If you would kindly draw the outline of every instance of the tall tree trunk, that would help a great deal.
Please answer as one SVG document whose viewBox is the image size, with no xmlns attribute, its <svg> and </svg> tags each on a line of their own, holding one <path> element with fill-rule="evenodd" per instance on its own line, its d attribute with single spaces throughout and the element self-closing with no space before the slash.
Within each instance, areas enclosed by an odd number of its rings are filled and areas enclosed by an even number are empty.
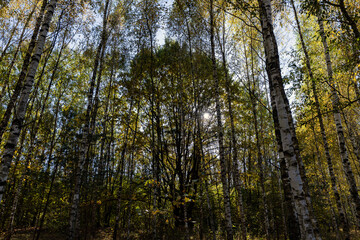
<svg viewBox="0 0 360 240">
<path fill-rule="evenodd" d="M 121 197 L 123 185 L 123 179 L 125 163 L 125 157 L 126 155 L 129 135 L 130 125 L 130 121 L 132 112 L 133 104 L 133 99 L 130 100 L 130 105 L 128 114 L 125 125 L 126 124 L 127 124 L 125 132 L 125 136 L 123 141 L 124 143 L 120 159 L 120 164 L 118 170 L 120 177 L 118 192 L 117 201 L 117 208 L 115 220 L 115 224 L 113 234 L 113 240 L 117 240 L 119 224 L 120 222 L 120 217 L 122 209 L 122 199 Z"/>
<path fill-rule="evenodd" d="M 108 10 L 109 4 L 109 0 L 106 0 L 103 18 L 103 23 L 100 43 L 98 46 L 93 68 L 92 77 L 90 81 L 90 86 L 87 95 L 88 102 L 87 107 L 84 124 L 82 131 L 82 135 L 80 151 L 79 155 L 80 155 L 76 168 L 75 173 L 75 181 L 74 190 L 70 212 L 69 231 L 68 236 L 68 240 L 72 240 L 77 238 L 78 234 L 78 224 L 79 212 L 80 196 L 82 181 L 82 177 L 92 139 L 91 136 L 92 130 L 92 126 L 91 119 L 93 111 L 94 105 L 93 94 L 94 96 L 95 83 L 98 71 L 102 50 L 105 44 L 106 39 Z"/>
<path fill-rule="evenodd" d="M 242 239 L 245 240 L 247 239 L 247 234 L 245 214 L 244 210 L 243 201 L 242 191 L 243 185 L 239 172 L 238 159 L 238 153 L 236 136 L 236 132 L 234 118 L 232 102 L 233 102 L 233 94 L 231 88 L 231 80 L 228 73 L 227 67 L 226 50 L 225 27 L 225 19 L 223 22 L 222 44 L 220 43 L 225 80 L 225 85 L 227 96 L 227 105 L 229 113 L 231 131 L 230 150 L 232 158 L 232 174 L 234 183 L 238 196 L 238 202 L 240 213 L 241 235 Z"/>
<path fill-rule="evenodd" d="M 159 181 L 159 166 L 160 156 L 159 147 L 161 140 L 161 135 L 159 135 L 158 127 L 159 125 L 157 107 L 157 103 L 155 102 L 157 93 L 156 92 L 154 77 L 154 38 L 154 34 L 150 21 L 149 17 L 146 13 L 145 17 L 146 19 L 146 27 L 149 32 L 150 50 L 150 86 L 151 90 L 150 95 L 150 109 L 151 115 L 150 119 L 151 129 L 151 141 L 152 163 L 152 171 L 154 183 L 153 185 L 152 200 L 152 211 L 156 212 L 158 207 L 158 203 L 159 189 L 158 185 Z M 152 238 L 156 240 L 158 239 L 157 218 L 157 214 L 152 214 Z M 148 0 L 147 0 L 145 2 L 147 9 L 149 4 Z M 156 135 L 155 130 L 157 133 Z"/>
<path fill-rule="evenodd" d="M 38 4 L 34 4 L 34 6 L 32 10 L 27 18 L 19 39 L 19 41 L 14 54 L 12 60 L 7 69 L 7 72 L 3 80 L 3 85 L 0 94 L 0 103 L 1 103 L 4 96 L 7 88 L 9 88 L 9 81 L 11 73 L 17 59 L 18 52 L 19 52 L 24 39 L 25 32 L 28 27 L 29 24 L 32 17 L 35 12 L 37 5 Z M 0 62 L 1 64 L 1 59 Z M 1 140 L 1 135 L 0 138 Z"/>
<path fill-rule="evenodd" d="M 31 133 L 29 137 L 30 141 L 28 149 L 28 152 L 25 157 L 25 167 L 21 175 L 19 183 L 15 195 L 12 205 L 10 217 L 10 226 L 9 226 L 6 238 L 7 240 L 11 239 L 13 233 L 15 220 L 15 215 L 17 211 L 18 207 L 19 200 L 21 196 L 24 184 L 26 180 L 26 176 L 30 173 L 29 167 L 34 153 L 36 142 L 37 133 L 43 119 L 43 116 L 47 100 L 49 96 L 52 84 L 59 61 L 61 54 L 60 50 L 59 57 L 54 68 L 49 85 L 47 89 L 46 96 L 40 112 L 39 117 L 33 121 L 33 125 L 30 131 Z M 34 113 L 37 117 L 38 112 Z M 29 111 L 31 113 L 31 107 Z"/>
<path fill-rule="evenodd" d="M 266 197 L 266 191 L 264 181 L 265 181 L 264 176 L 264 169 L 263 158 L 261 150 L 260 139 L 258 125 L 257 113 L 256 104 L 256 99 L 253 98 L 254 93 L 255 95 L 255 90 L 250 88 L 250 97 L 252 104 L 252 110 L 254 121 L 255 134 L 257 151 L 258 157 L 259 173 L 261 190 L 262 192 L 262 198 L 264 210 L 264 215 L 265 225 L 264 227 L 267 240 L 271 239 L 270 238 L 270 231 L 268 207 Z"/>
<path fill-rule="evenodd" d="M 133 179 L 135 171 L 136 163 L 136 161 L 134 161 L 134 157 L 135 153 L 134 149 L 135 145 L 135 142 L 137 138 L 138 128 L 139 115 L 140 105 L 141 102 L 138 98 L 137 109 L 136 113 L 137 112 L 134 126 L 135 126 L 133 137 L 131 145 L 131 153 L 129 171 L 129 176 L 130 186 L 133 182 Z M 127 221 L 127 239 L 130 239 L 131 221 L 131 207 L 133 198 L 131 198 L 131 200 L 129 204 L 129 209 L 130 209 Z M 135 189 L 137 187 L 133 187 L 135 191 Z"/>
<path fill-rule="evenodd" d="M 246 70 L 246 75 L 248 82 L 248 90 L 250 98 L 252 114 L 253 114 L 253 120 L 255 131 L 255 136 L 257 155 L 257 161 L 259 168 L 259 176 L 263 205 L 264 209 L 263 213 L 264 221 L 264 227 L 266 238 L 269 240 L 270 238 L 270 230 L 269 215 L 268 206 L 266 198 L 266 193 L 264 181 L 264 176 L 263 155 L 261 149 L 261 145 L 260 141 L 257 111 L 257 104 L 256 90 L 254 63 L 253 52 L 251 49 L 251 61 L 252 83 L 250 77 L 246 49 L 244 49 L 245 60 Z M 251 38 L 250 48 L 253 49 L 253 41 Z"/>
<path fill-rule="evenodd" d="M 338 239 L 342 239 L 340 236 L 339 228 L 336 219 L 335 212 L 332 205 L 330 195 L 330 193 L 328 192 L 326 175 L 324 171 L 322 166 L 320 154 L 319 149 L 317 144 L 318 142 L 315 130 L 315 122 L 314 120 L 311 124 L 311 127 L 314 137 L 316 157 L 317 155 L 317 161 L 313 161 L 316 163 L 316 166 L 320 166 L 320 170 L 323 180 L 323 185 L 326 192 L 326 197 L 328 201 L 329 206 L 331 209 L 333 226 L 336 232 L 336 235 Z M 341 202 L 342 201 L 339 201 L 341 209 L 342 209 Z M 344 236 L 347 238 L 348 238 L 348 236 Z M 342 230 L 345 232 L 345 229 Z"/>
<path fill-rule="evenodd" d="M 34 30 L 24 59 L 21 71 L 18 79 L 14 88 L 14 90 L 0 123 L 0 142 L 2 141 L 2 137 L 6 129 L 10 119 L 12 111 L 19 96 L 22 91 L 26 86 L 27 81 L 29 77 L 31 78 L 30 74 L 30 70 L 33 71 L 30 67 L 34 63 L 36 62 L 36 57 L 37 51 L 41 48 L 40 56 L 38 56 L 40 59 L 44 46 L 40 47 L 39 43 L 32 58 L 32 53 L 33 53 L 41 24 L 42 28 L 40 31 L 40 36 L 39 37 L 38 42 L 43 38 L 41 33 L 45 33 L 43 29 L 47 28 L 46 29 L 45 39 L 46 37 L 49 26 L 49 23 L 46 23 L 47 18 L 44 18 L 44 23 L 42 24 L 43 18 L 47 4 L 47 0 L 43 0 L 42 6 L 40 10 L 39 16 L 37 17 Z M 1 194 L 1 176 L 0 178 L 0 196 Z M 36 74 L 37 65 L 39 64 L 37 62 L 35 72 Z M 24 82 L 25 82 L 25 86 L 23 87 Z M 0 200 L 1 202 L 1 195 Z"/>
<path fill-rule="evenodd" d="M 26 178 L 27 175 L 29 175 L 30 160 L 32 159 L 28 158 L 27 158 L 24 165 L 24 169 L 21 175 L 15 194 L 12 204 L 11 209 L 9 225 L 7 233 L 5 237 L 5 240 L 10 240 L 12 236 L 14 230 L 15 216 L 15 215 L 17 211 L 19 200 L 21 196 L 23 188 L 24 185 L 27 179 Z"/>
<path fill-rule="evenodd" d="M 19 200 L 21 196 L 23 187 L 26 180 L 26 176 L 29 175 L 29 167 L 34 154 L 34 151 L 36 146 L 36 142 L 37 134 L 43 120 L 43 116 L 45 109 L 47 105 L 47 101 L 50 95 L 50 90 L 51 90 L 62 54 L 62 52 L 65 46 L 66 35 L 65 33 L 63 40 L 60 51 L 53 70 L 48 87 L 46 91 L 46 95 L 40 111 L 39 117 L 35 118 L 30 131 L 31 133 L 29 137 L 30 141 L 28 148 L 28 152 L 26 155 L 25 168 L 20 178 L 20 181 L 16 191 L 12 206 L 10 218 L 10 225 L 8 229 L 8 233 L 6 239 L 9 240 L 11 238 L 13 231 L 15 219 L 15 215 L 17 211 Z M 44 64 L 42 73 L 39 81 L 41 81 L 48 58 L 47 57 Z M 37 88 L 35 88 L 33 96 L 33 100 L 34 102 L 37 94 Z M 30 107 L 29 112 L 32 112 L 32 108 L 34 104 Z M 36 111 L 35 116 L 38 116 L 38 111 Z M 54 39 L 54 43 L 57 41 Z"/>
<path fill-rule="evenodd" d="M 51 0 L 47 7 L 47 10 L 39 35 L 37 46 L 30 62 L 29 69 L 21 95 L 16 112 L 13 119 L 9 137 L 4 147 L 4 152 L 2 161 L 0 167 L 0 202 L 1 202 L 4 192 L 6 181 L 8 177 L 9 170 L 11 163 L 19 137 L 20 133 L 22 129 L 28 103 L 29 96 L 33 86 L 35 76 L 45 44 L 46 38 L 50 25 L 56 6 L 57 0 Z"/>
<path fill-rule="evenodd" d="M 210 0 L 210 31 L 211 53 L 212 67 L 213 79 L 215 86 L 215 104 L 217 119 L 217 135 L 219 147 L 219 153 L 221 173 L 221 178 L 223 193 L 225 213 L 225 220 L 226 224 L 225 227 L 227 235 L 228 240 L 233 240 L 233 233 L 231 215 L 231 206 L 228 179 L 228 174 L 226 161 L 225 156 L 224 141 L 223 137 L 224 133 L 222 121 L 222 115 L 221 110 L 219 78 L 217 70 L 217 66 L 215 54 L 215 45 L 214 38 L 215 24 L 213 6 L 213 0 Z"/>
<path fill-rule="evenodd" d="M 327 70 L 328 78 L 328 82 L 330 86 L 331 94 L 332 94 L 331 98 L 333 110 L 333 115 L 337 133 L 338 141 L 342 163 L 346 178 L 348 182 L 352 199 L 356 207 L 356 213 L 357 225 L 360 226 L 360 198 L 358 192 L 356 181 L 349 161 L 342 122 L 340 111 L 340 100 L 337 91 L 337 87 L 334 81 L 333 76 L 332 64 L 331 61 L 329 48 L 327 42 L 327 38 L 325 34 L 323 22 L 319 17 L 318 21 L 321 39 L 324 48 L 324 52 Z"/>
<path fill-rule="evenodd" d="M 33 240 L 39 240 L 42 229 L 50 202 L 50 198 L 52 191 L 55 179 L 60 161 L 59 157 L 58 159 L 57 157 L 54 169 L 51 176 L 50 186 L 47 194 L 46 195 L 45 203 L 43 208 L 41 217 L 39 220 L 39 226 L 34 232 Z M 57 133 L 57 122 L 59 113 L 60 105 L 61 95 L 60 95 L 57 101 L 56 106 L 54 124 L 53 133 L 52 135 L 48 159 L 48 163 L 47 164 L 48 166 L 46 170 L 47 172 L 50 171 L 50 165 L 52 160 L 52 156 L 55 146 L 55 140 Z"/>
<path fill-rule="evenodd" d="M 310 59 L 306 45 L 304 40 L 300 23 L 298 17 L 296 8 L 293 0 L 291 0 L 292 7 L 293 9 L 298 31 L 303 52 L 304 52 L 306 66 L 310 79 L 311 83 L 311 87 L 313 94 L 315 102 L 315 106 L 317 114 L 317 117 L 319 121 L 321 134 L 322 135 L 323 145 L 324 150 L 328 166 L 328 168 L 331 180 L 331 185 L 335 199 L 340 219 L 340 222 L 343 228 L 345 239 L 349 239 L 349 227 L 344 214 L 341 204 L 340 194 L 339 193 L 337 187 L 338 182 L 334 172 L 332 160 L 330 153 L 328 142 L 322 116 L 316 85 L 316 80 L 313 74 L 311 66 Z"/>
<path fill-rule="evenodd" d="M 206 196 L 207 208 L 209 212 L 209 222 L 212 238 L 214 240 L 216 240 L 216 231 L 215 218 L 213 210 L 213 207 L 210 200 L 209 188 L 208 183 L 206 178 L 205 181 L 205 188 Z"/>
<path fill-rule="evenodd" d="M 282 185 L 284 193 L 284 197 L 285 207 L 284 205 L 286 216 L 285 215 L 287 225 L 285 226 L 290 240 L 297 240 L 301 239 L 300 233 L 300 229 L 298 217 L 297 217 L 293 199 L 292 198 L 292 192 L 290 179 L 289 174 L 289 172 L 284 155 L 279 153 L 280 172 Z M 276 134 L 280 134 L 279 128 L 279 124 L 275 124 L 275 128 Z M 280 139 L 280 136 L 276 136 L 277 139 Z M 273 110 L 274 112 L 274 107 Z"/>
<path fill-rule="evenodd" d="M 285 92 L 281 75 L 280 64 L 277 44 L 273 29 L 272 20 L 271 4 L 270 0 L 258 0 L 260 9 L 260 15 L 262 30 L 266 60 L 266 68 L 269 80 L 270 93 L 273 111 L 274 124 L 279 126 L 278 131 L 280 132 L 276 136 L 280 150 L 279 148 L 280 159 L 284 158 L 287 166 L 295 209 L 298 217 L 301 237 L 303 239 L 316 239 L 307 201 L 306 200 L 303 184 L 303 180 L 300 175 L 299 156 L 296 141 L 297 142 L 292 115 L 287 97 Z"/>
</svg>

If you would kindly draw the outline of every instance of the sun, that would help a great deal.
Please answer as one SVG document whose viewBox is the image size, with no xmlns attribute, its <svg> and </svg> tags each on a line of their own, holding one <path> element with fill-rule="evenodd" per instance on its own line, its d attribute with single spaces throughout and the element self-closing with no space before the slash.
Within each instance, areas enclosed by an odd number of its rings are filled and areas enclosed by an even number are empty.
<svg viewBox="0 0 360 240">
<path fill-rule="evenodd" d="M 205 120 L 209 120 L 211 116 L 209 113 L 205 112 L 203 115 L 203 117 Z"/>
</svg>

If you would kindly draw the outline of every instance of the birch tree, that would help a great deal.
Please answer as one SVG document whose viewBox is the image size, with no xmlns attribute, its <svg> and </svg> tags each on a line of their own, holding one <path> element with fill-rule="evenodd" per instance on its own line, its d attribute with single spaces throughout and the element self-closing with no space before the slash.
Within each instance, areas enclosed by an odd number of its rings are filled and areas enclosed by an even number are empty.
<svg viewBox="0 0 360 240">
<path fill-rule="evenodd" d="M 337 85 L 335 83 L 333 76 L 332 61 L 331 63 L 330 51 L 328 46 L 327 39 L 324 28 L 324 24 L 321 18 L 319 16 L 318 21 L 319 27 L 319 31 L 324 49 L 324 54 L 326 66 L 328 81 L 330 87 L 331 93 L 331 99 L 333 115 L 336 128 L 337 135 L 340 153 L 342 164 L 348 184 L 349 184 L 351 197 L 355 205 L 356 212 L 357 225 L 360 225 L 360 198 L 358 193 L 358 189 L 351 165 L 349 159 L 344 132 L 341 116 L 340 109 L 340 99 L 338 95 Z"/>
<path fill-rule="evenodd" d="M 309 207 L 306 201 L 303 184 L 303 180 L 300 175 L 300 171 L 298 155 L 296 153 L 298 147 L 295 143 L 296 139 L 292 115 L 287 97 L 285 93 L 281 72 L 279 58 L 278 48 L 273 28 L 273 24 L 271 4 L 269 0 L 259 0 L 261 26 L 263 37 L 263 41 L 266 59 L 266 69 L 269 81 L 270 91 L 274 122 L 279 125 L 280 134 L 277 135 L 279 146 L 279 151 L 280 157 L 285 159 L 288 170 L 292 194 L 292 197 L 299 222 L 301 237 L 303 239 L 315 239 L 314 231 L 309 212 Z"/>
<path fill-rule="evenodd" d="M 48 4 L 46 13 L 39 33 L 38 42 L 30 63 L 29 68 L 25 82 L 16 111 L 11 126 L 10 130 L 10 134 L 6 143 L 4 147 L 4 151 L 2 161 L 0 167 L 0 202 L 2 198 L 5 191 L 5 187 L 8 176 L 11 163 L 20 134 L 23 127 L 23 124 L 28 104 L 28 100 L 34 83 L 35 76 L 45 44 L 47 35 L 49 30 L 51 21 L 56 7 L 57 1 L 53 0 Z"/>
</svg>

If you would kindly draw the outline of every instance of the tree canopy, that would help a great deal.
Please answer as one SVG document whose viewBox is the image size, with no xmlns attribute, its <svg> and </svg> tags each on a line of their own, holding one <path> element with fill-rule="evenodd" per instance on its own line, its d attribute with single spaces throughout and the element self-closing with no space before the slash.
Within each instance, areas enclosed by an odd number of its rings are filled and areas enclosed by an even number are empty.
<svg viewBox="0 0 360 240">
<path fill-rule="evenodd" d="M 360 2 L 348 0 L 225 0 L 70 0 L 7 0 L 0 3 L 0 239 L 15 239 L 185 239 L 288 239 L 292 240 L 329 239 L 359 239 L 360 215 L 360 121 Z"/>
</svg>

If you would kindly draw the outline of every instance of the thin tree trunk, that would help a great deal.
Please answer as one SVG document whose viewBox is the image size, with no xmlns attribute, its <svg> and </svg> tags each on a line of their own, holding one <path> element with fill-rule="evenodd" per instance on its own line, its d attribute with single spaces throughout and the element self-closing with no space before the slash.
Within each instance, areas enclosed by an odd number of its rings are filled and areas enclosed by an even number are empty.
<svg viewBox="0 0 360 240">
<path fill-rule="evenodd" d="M 24 167 L 25 167 L 22 173 L 20 178 L 19 183 L 16 190 L 14 199 L 12 204 L 10 216 L 10 221 L 7 233 L 5 237 L 5 240 L 10 240 L 12 236 L 14 230 L 15 214 L 16 214 L 20 196 L 23 189 L 24 184 L 26 180 L 26 176 L 29 174 L 30 158 L 27 158 L 26 163 L 25 161 Z"/>
<path fill-rule="evenodd" d="M 225 51 L 226 47 L 225 36 L 225 24 L 223 24 L 223 28 L 222 41 L 223 47 L 220 43 L 222 57 L 222 61 L 224 70 L 225 78 L 225 85 L 227 96 L 227 103 L 229 114 L 231 130 L 230 150 L 232 158 L 232 174 L 235 187 L 238 194 L 238 203 L 240 211 L 241 236 L 243 240 L 247 240 L 247 231 L 246 227 L 242 193 L 243 184 L 239 173 L 238 158 L 238 153 L 236 135 L 235 125 L 234 120 L 234 116 L 232 108 L 233 94 L 231 90 L 231 81 L 228 73 L 226 55 Z"/>
<path fill-rule="evenodd" d="M 1 202 L 4 192 L 6 181 L 8 177 L 9 170 L 11 163 L 19 137 L 20 133 L 22 129 L 28 103 L 29 96 L 33 86 L 35 76 L 45 44 L 46 38 L 52 18 L 54 12 L 56 7 L 57 0 L 52 0 L 48 5 L 46 14 L 39 34 L 38 43 L 33 56 L 30 63 L 29 68 L 24 87 L 23 88 L 18 106 L 16 110 L 10 131 L 10 135 L 4 147 L 3 161 L 1 162 L 0 169 L 0 202 Z"/>
<path fill-rule="evenodd" d="M 135 128 L 132 141 L 131 148 L 131 153 L 130 164 L 131 162 L 129 169 L 130 167 L 130 177 L 129 175 L 130 186 L 133 182 L 133 180 L 135 169 L 136 163 L 133 158 L 134 158 L 135 153 L 134 149 L 135 143 L 137 137 L 138 127 L 139 116 L 140 106 L 140 100 L 138 99 L 137 113 L 136 117 L 135 124 L 134 123 Z M 127 239 L 130 239 L 131 220 L 131 207 L 133 198 L 131 198 L 131 200 L 129 204 L 129 209 L 130 209 L 128 217 L 127 226 Z"/>
<path fill-rule="evenodd" d="M 335 212 L 332 206 L 330 195 L 327 188 L 327 181 L 325 173 L 322 166 L 320 154 L 319 149 L 317 144 L 318 142 L 315 130 L 315 124 L 314 121 L 311 125 L 311 128 L 314 136 L 315 148 L 317 157 L 317 161 L 313 161 L 316 163 L 316 166 L 320 166 L 320 171 L 322 175 L 323 180 L 323 184 L 326 192 L 326 197 L 328 201 L 329 207 L 331 208 L 333 227 L 335 228 L 337 239 L 342 239 L 340 236 L 339 228 L 337 223 L 336 218 Z M 341 210 L 342 209 L 341 202 L 342 201 L 339 201 L 340 205 Z M 346 238 L 347 240 L 349 236 L 345 236 Z M 345 230 L 346 229 L 342 230 L 345 231 Z"/>
<path fill-rule="evenodd" d="M 102 74 L 104 66 L 104 57 L 106 49 L 107 38 L 107 34 L 106 33 L 102 35 L 102 48 L 99 61 L 99 68 L 97 76 L 95 92 L 94 99 L 94 104 L 93 109 L 91 113 L 90 126 L 91 131 L 90 133 L 90 137 L 92 140 L 96 130 L 96 123 L 97 115 L 99 107 L 100 100 L 99 97 Z M 93 196 L 92 195 L 91 199 L 98 198 L 96 197 L 100 196 L 97 192 L 97 190 L 101 187 L 96 178 L 95 182 L 96 186 L 96 189 L 91 189 L 90 192 L 91 192 Z M 98 204 L 94 204 L 92 208 L 89 208 L 90 213 L 94 216 L 96 215 L 96 211 L 100 209 L 100 207 Z M 95 226 L 91 226 L 88 232 L 89 233 L 92 229 L 96 228 Z M 95 217 L 91 218 L 96 221 Z M 100 155 L 100 161 L 102 160 Z M 90 156 L 88 156 L 89 160 Z M 96 199 L 95 202 L 97 202 Z"/>
<path fill-rule="evenodd" d="M 122 149 L 120 161 L 120 166 L 118 170 L 120 177 L 118 193 L 117 202 L 117 210 L 115 220 L 115 224 L 113 234 L 113 240 L 117 240 L 118 232 L 119 225 L 122 208 L 122 203 L 121 199 L 122 189 L 125 161 L 126 151 L 127 153 L 128 138 L 130 126 L 130 122 L 133 104 L 133 99 L 130 100 L 130 105 L 128 114 L 126 122 L 127 126 L 126 127 L 124 141 L 123 149 Z"/>
<path fill-rule="evenodd" d="M 10 35 L 6 44 L 0 56 L 0 64 L 1 64 L 3 59 L 5 56 L 10 45 L 14 35 L 17 29 L 20 22 L 21 22 L 19 18 L 18 18 L 15 25 L 12 29 Z M 36 7 L 36 4 L 35 5 Z"/>
<path fill-rule="evenodd" d="M 360 198 L 358 192 L 356 181 L 349 161 L 347 149 L 344 134 L 340 111 L 340 100 L 337 92 L 336 85 L 333 78 L 333 74 L 332 65 L 331 61 L 330 54 L 327 42 L 327 38 L 325 34 L 324 27 L 322 20 L 318 19 L 319 28 L 320 30 L 320 34 L 322 41 L 323 45 L 328 77 L 328 81 L 331 89 L 331 96 L 333 111 L 334 120 L 336 127 L 338 141 L 342 163 L 346 178 L 348 182 L 352 199 L 356 207 L 356 212 L 357 226 L 360 226 Z"/>
<path fill-rule="evenodd" d="M 110 81 L 108 87 L 108 91 L 105 102 L 105 109 L 104 114 L 105 112 L 103 123 L 103 129 L 101 141 L 100 159 L 99 163 L 98 178 L 98 184 L 101 185 L 104 183 L 104 177 L 105 177 L 104 173 L 105 169 L 104 160 L 106 160 L 106 155 L 109 153 L 104 153 L 106 145 L 107 133 L 107 122 L 109 118 L 109 109 L 110 99 L 112 91 L 113 86 L 114 70 L 114 66 L 112 66 L 110 72 Z"/>
<path fill-rule="evenodd" d="M 298 17 L 296 8 L 293 0 L 291 2 L 297 26 L 301 44 L 304 53 L 306 66 L 307 68 L 311 83 L 311 87 L 313 94 L 315 102 L 315 106 L 320 126 L 321 136 L 322 134 L 323 146 L 328 166 L 328 168 L 331 180 L 331 185 L 335 199 L 340 218 L 340 222 L 343 227 L 343 230 L 345 235 L 345 239 L 349 239 L 349 228 L 348 224 L 345 219 L 345 215 L 341 206 L 341 202 L 339 193 L 337 187 L 338 182 L 334 172 L 333 165 L 328 143 L 322 115 L 318 95 L 316 85 L 316 81 L 311 68 L 310 59 L 306 45 L 304 40 L 300 23 Z"/>
<path fill-rule="evenodd" d="M 215 24 L 213 6 L 213 0 L 210 0 L 210 31 L 211 53 L 212 67 L 213 79 L 215 86 L 215 103 L 217 119 L 217 135 L 219 147 L 219 151 L 221 174 L 221 178 L 223 193 L 225 213 L 225 221 L 226 223 L 225 227 L 227 235 L 227 240 L 233 240 L 233 233 L 231 215 L 231 206 L 229 190 L 228 181 L 228 174 L 224 148 L 224 141 L 223 137 L 224 133 L 222 121 L 221 105 L 220 100 L 220 95 L 219 76 L 218 76 L 216 60 L 215 55 L 215 47 L 214 36 Z"/>
<path fill-rule="evenodd" d="M 51 179 L 50 186 L 47 194 L 46 197 L 45 203 L 41 217 L 39 221 L 39 225 L 38 229 L 35 230 L 33 240 L 39 240 L 42 229 L 45 219 L 47 211 L 50 202 L 50 195 L 51 195 L 55 179 L 60 161 L 59 157 L 56 160 L 55 167 L 52 174 Z M 55 143 L 55 139 L 57 132 L 57 128 L 58 112 L 59 114 L 61 96 L 59 96 L 56 106 L 55 116 L 53 132 L 50 147 L 47 167 L 46 171 L 50 171 L 50 166 L 52 158 L 52 154 L 54 149 Z"/>
<path fill-rule="evenodd" d="M 251 96 L 256 93 L 253 92 L 255 91 L 250 89 L 250 93 L 251 97 L 250 97 L 252 104 L 252 109 L 254 121 L 255 134 L 256 140 L 256 144 L 258 156 L 259 173 L 261 190 L 262 192 L 262 198 L 264 210 L 265 227 L 264 225 L 267 240 L 271 239 L 270 238 L 270 232 L 268 207 L 266 197 L 266 193 L 264 181 L 264 170 L 263 157 L 261 152 L 260 139 L 258 127 L 257 113 L 256 106 L 256 100 Z"/>
<path fill-rule="evenodd" d="M 209 192 L 208 188 L 209 190 L 207 179 L 205 179 L 205 188 L 206 196 L 207 206 L 209 213 L 209 223 L 213 240 L 216 240 L 216 232 L 215 219 L 211 202 L 210 199 Z"/>
<path fill-rule="evenodd" d="M 80 196 L 82 181 L 82 177 L 92 139 L 91 140 L 92 127 L 91 120 L 94 103 L 93 98 L 95 86 L 99 63 L 101 57 L 101 53 L 105 43 L 106 37 L 107 18 L 108 14 L 109 0 L 105 1 L 105 6 L 103 18 L 103 26 L 100 43 L 98 47 L 93 69 L 92 77 L 90 81 L 90 87 L 87 96 L 88 101 L 84 125 L 82 133 L 81 145 L 80 152 L 80 157 L 75 171 L 75 184 L 70 213 L 69 229 L 68 240 L 72 240 L 77 238 L 78 234 L 78 224 L 79 212 Z"/>
<path fill-rule="evenodd" d="M 151 142 L 152 162 L 153 180 L 154 180 L 152 196 L 152 211 L 156 213 L 158 206 L 157 202 L 159 194 L 159 190 L 158 186 L 159 180 L 159 147 L 161 136 L 158 134 L 157 139 L 158 137 L 158 144 L 156 144 L 155 139 L 155 127 L 157 132 L 158 133 L 160 132 L 157 130 L 159 122 L 157 118 L 155 98 L 156 97 L 154 77 L 153 66 L 154 68 L 154 57 L 153 40 L 154 42 L 153 34 L 153 30 L 149 22 L 149 17 L 146 13 L 145 17 L 146 19 L 146 25 L 149 32 L 150 50 L 151 55 L 150 56 L 150 77 L 151 85 L 150 102 L 151 120 L 150 118 L 151 124 Z M 156 240 L 158 239 L 157 218 L 157 214 L 152 214 L 152 238 Z M 145 2 L 147 8 L 149 4 L 147 0 Z"/>
<path fill-rule="evenodd" d="M 268 207 L 266 199 L 266 192 L 264 182 L 264 175 L 263 156 L 261 150 L 260 138 L 259 133 L 258 125 L 257 108 L 256 103 L 257 99 L 255 93 L 255 86 L 256 88 L 254 73 L 253 53 L 251 50 L 251 63 L 252 79 L 252 83 L 253 87 L 251 86 L 249 70 L 247 58 L 246 49 L 244 49 L 245 55 L 246 74 L 248 81 L 248 88 L 252 110 L 253 117 L 254 121 L 255 132 L 256 146 L 258 162 L 260 183 L 263 204 L 264 210 L 263 214 L 265 224 L 264 225 L 265 234 L 267 239 L 270 240 L 270 229 L 269 218 Z M 253 42 L 251 38 L 250 48 L 253 49 Z"/>
<path fill-rule="evenodd" d="M 105 173 L 106 163 L 109 153 L 105 148 L 107 148 L 107 142 L 106 144 L 108 137 L 107 138 L 108 129 L 107 131 L 108 126 L 107 123 L 110 118 L 109 115 L 109 110 L 110 100 L 113 89 L 114 67 L 114 65 L 111 65 L 110 73 L 110 77 L 105 102 L 104 118 L 102 121 L 102 129 L 99 158 L 98 165 L 98 171 L 96 176 L 95 177 L 96 190 L 94 191 L 95 193 L 95 197 L 99 195 L 102 189 L 106 189 L 106 182 L 104 186 L 105 177 Z M 97 217 L 96 222 L 97 220 L 96 224 L 98 228 L 101 226 L 101 214 L 100 210 L 101 206 L 96 205 Z"/>
</svg>

